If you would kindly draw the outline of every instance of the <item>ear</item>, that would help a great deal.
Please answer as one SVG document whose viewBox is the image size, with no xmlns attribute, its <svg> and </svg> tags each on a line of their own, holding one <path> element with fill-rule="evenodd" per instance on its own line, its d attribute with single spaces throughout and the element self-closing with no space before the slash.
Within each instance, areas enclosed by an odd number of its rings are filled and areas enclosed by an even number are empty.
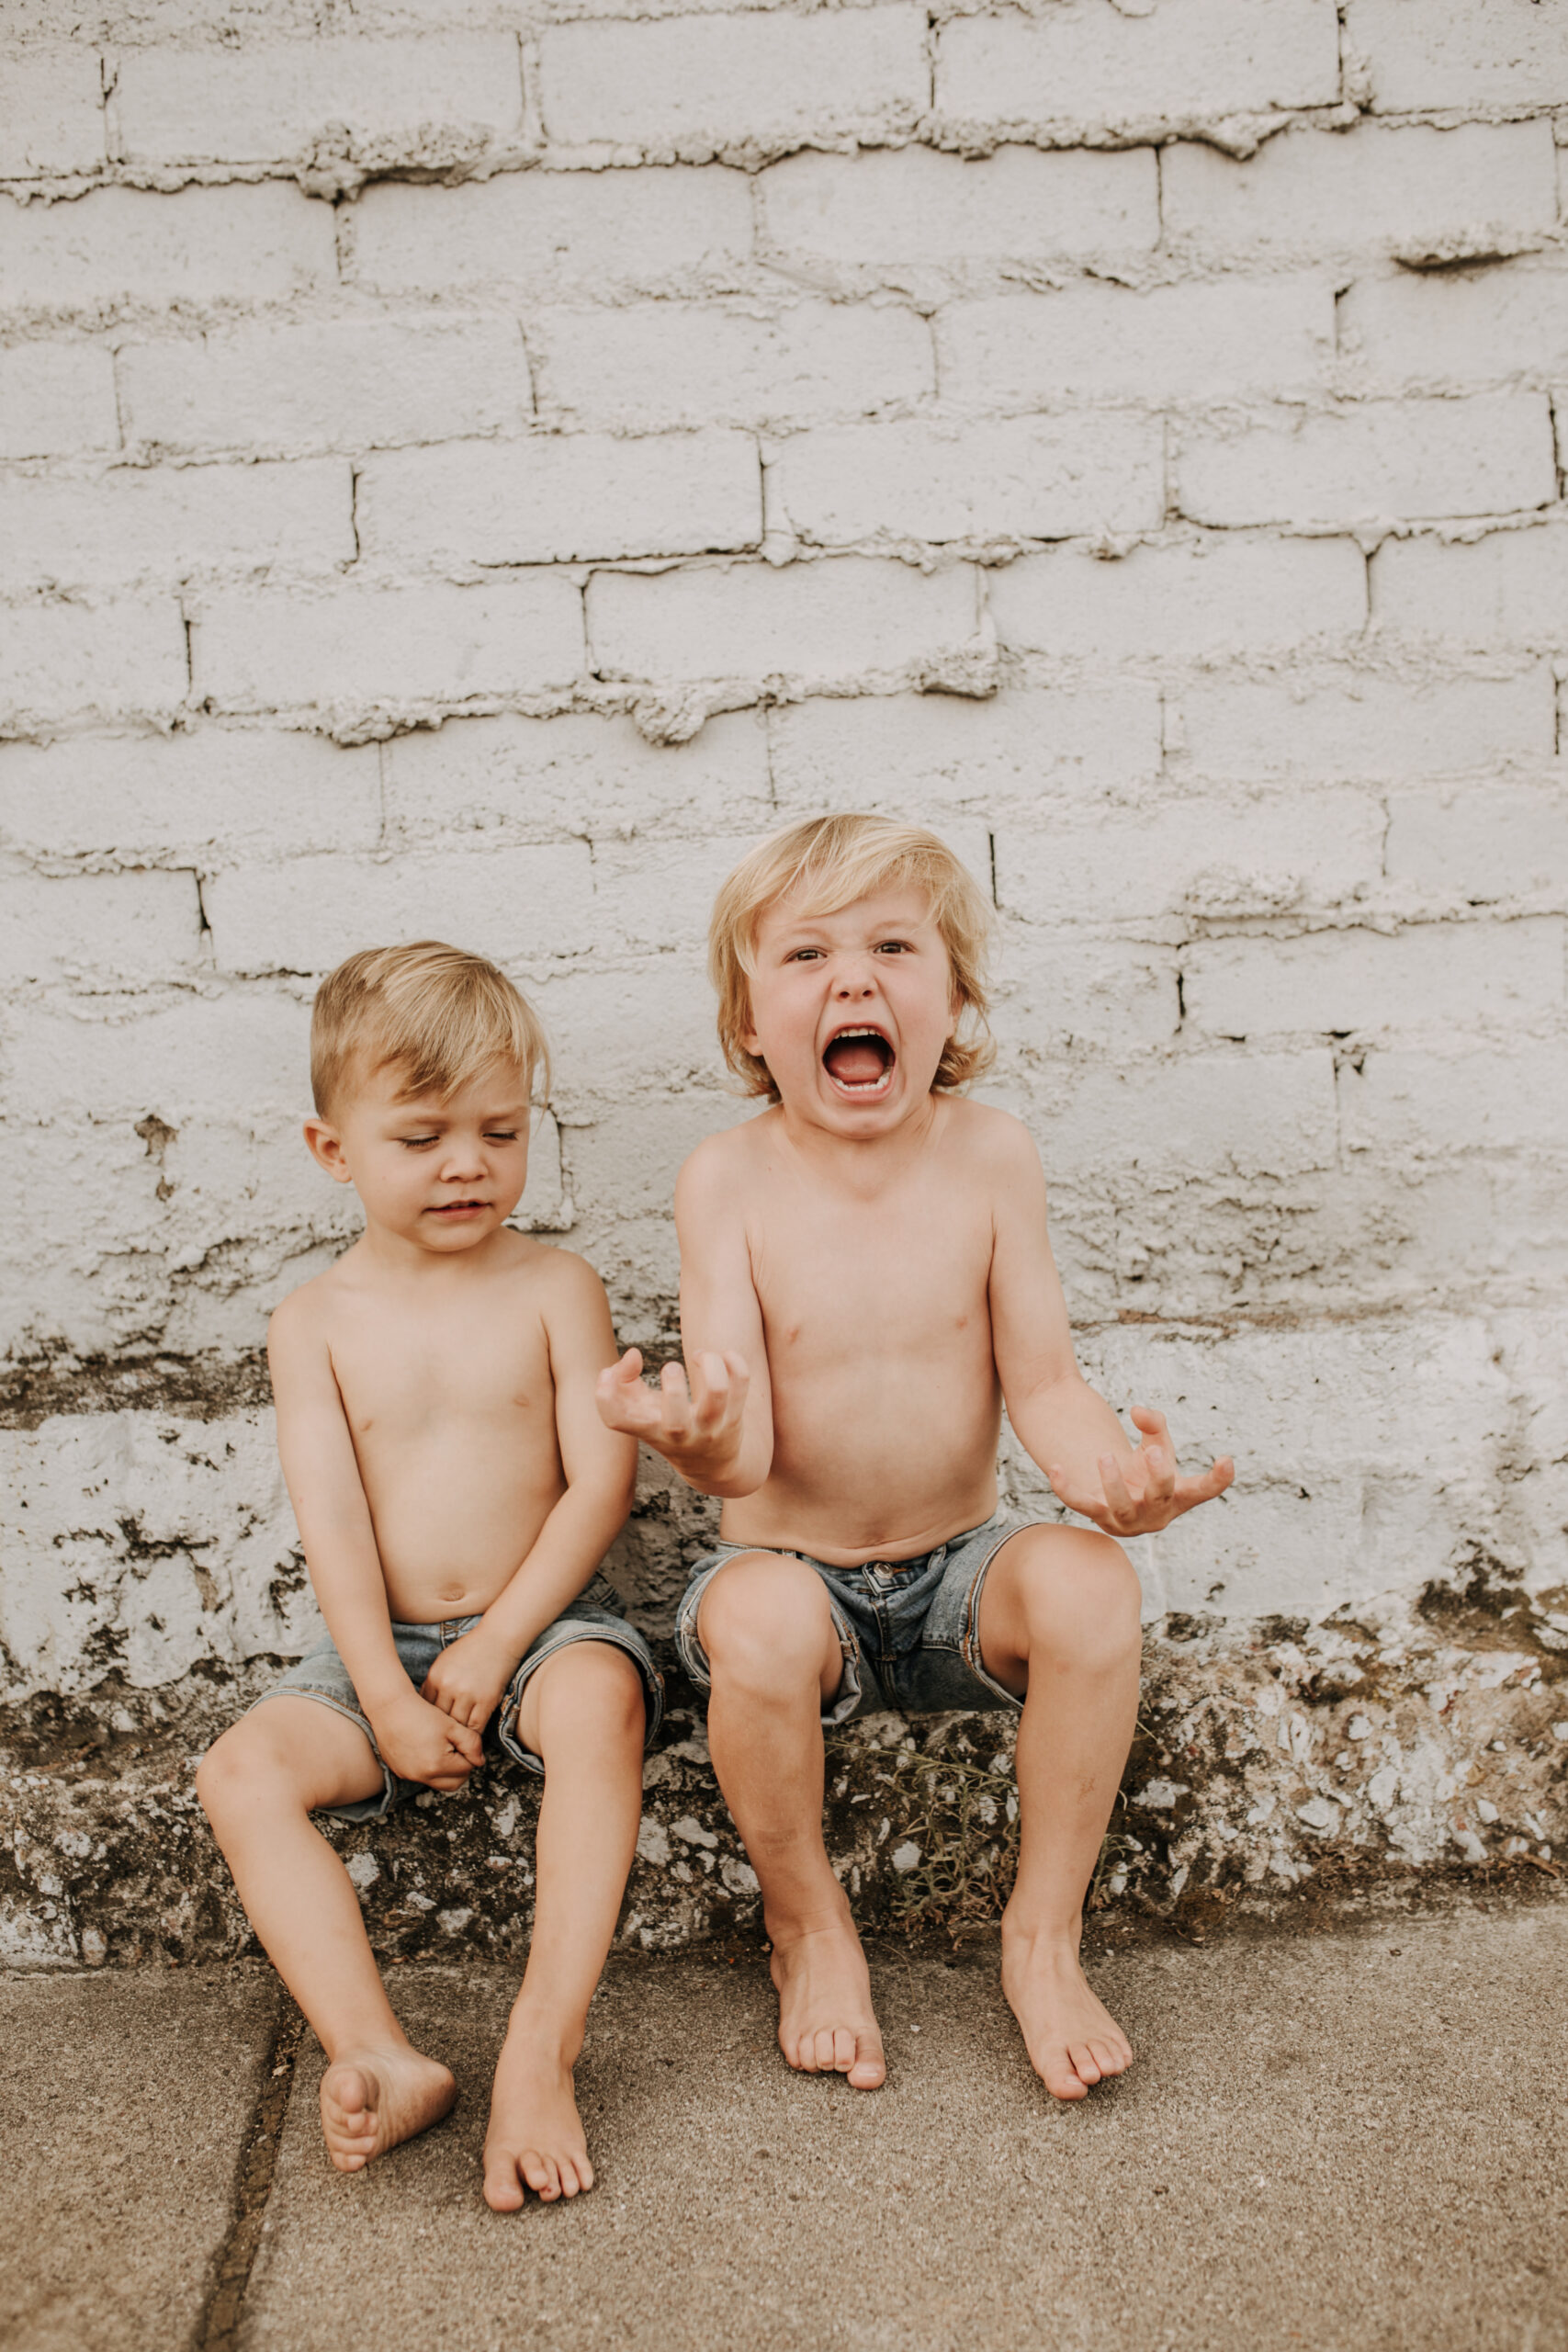
<svg viewBox="0 0 1568 2352">
<path fill-rule="evenodd" d="M 339 1184 L 349 1184 L 353 1180 L 344 1154 L 343 1140 L 337 1129 L 317 1115 L 304 1122 L 303 1134 L 308 1148 L 320 1166 Z"/>
</svg>

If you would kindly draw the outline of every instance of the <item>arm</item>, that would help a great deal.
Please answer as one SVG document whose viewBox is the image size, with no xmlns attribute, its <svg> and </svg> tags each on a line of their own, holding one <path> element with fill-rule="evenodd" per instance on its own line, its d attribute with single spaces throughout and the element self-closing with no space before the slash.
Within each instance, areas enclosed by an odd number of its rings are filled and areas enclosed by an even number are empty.
<svg viewBox="0 0 1568 2352">
<path fill-rule="evenodd" d="M 324 1332 L 310 1303 L 298 1293 L 276 1311 L 269 1327 L 268 1351 L 276 1404 L 279 1452 L 316 1598 L 385 1761 L 400 1776 L 447 1789 L 458 1786 L 480 1759 L 479 1741 L 421 1700 L 397 1656 L 371 1516 Z"/>
<path fill-rule="evenodd" d="M 608 1306 L 601 1282 L 582 1260 L 562 1251 L 551 1272 L 543 1315 L 554 1387 L 556 1429 L 566 1487 L 516 1571 L 477 1624 L 441 1653 L 423 1686 L 423 1695 L 477 1733 L 482 1730 L 517 1666 L 535 1639 L 585 1587 L 628 1516 L 636 1483 L 636 1443 L 605 1427 L 595 1407 L 595 1380 L 616 1354 Z"/>
<path fill-rule="evenodd" d="M 691 1377 L 677 1364 L 665 1365 L 658 1392 L 643 1384 L 641 1354 L 634 1349 L 599 1379 L 598 1409 L 607 1426 L 637 1438 L 667 1459 L 687 1483 L 704 1494 L 733 1498 L 751 1493 L 766 1480 L 773 1456 L 771 1398 L 762 1319 L 752 1277 L 744 1220 L 736 1200 L 733 1152 L 722 1149 L 728 1139 L 717 1136 L 691 1156 L 677 1183 L 675 1205 L 681 1252 L 681 1314 L 683 1354 Z"/>
<path fill-rule="evenodd" d="M 1083 1379 L 1073 1352 L 1066 1305 L 1049 1242 L 1043 1179 L 1032 1144 L 1022 1128 L 1010 1122 L 990 1156 L 995 1185 L 995 1238 L 989 1291 L 995 1356 L 1008 1412 L 1018 1437 L 1065 1504 L 1114 1535 L 1154 1532 L 1185 1511 L 1225 1490 L 1234 1478 L 1234 1464 L 1224 1457 L 1201 1477 L 1179 1476 L 1175 1451 L 1163 1416 L 1145 1407 L 1134 1407 L 1132 1418 L 1147 1443 L 1130 1445 L 1112 1409 Z"/>
</svg>

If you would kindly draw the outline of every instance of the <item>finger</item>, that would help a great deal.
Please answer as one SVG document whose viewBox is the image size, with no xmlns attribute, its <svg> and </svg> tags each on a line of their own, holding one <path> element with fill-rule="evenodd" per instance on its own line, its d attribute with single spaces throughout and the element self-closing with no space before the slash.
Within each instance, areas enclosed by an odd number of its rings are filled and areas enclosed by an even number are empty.
<svg viewBox="0 0 1568 2352">
<path fill-rule="evenodd" d="M 1235 1482 L 1235 1464 L 1231 1457 L 1222 1457 L 1213 1464 L 1209 1471 L 1200 1476 L 1183 1477 L 1177 1482 L 1173 1498 L 1177 1513 L 1185 1511 L 1223 1493 Z"/>
<path fill-rule="evenodd" d="M 1100 1457 L 1098 1464 L 1110 1516 L 1117 1522 L 1133 1520 L 1137 1516 L 1138 1506 L 1134 1502 L 1123 1472 L 1123 1465 L 1115 1455 L 1107 1454 Z"/>
<path fill-rule="evenodd" d="M 729 1383 L 729 1410 L 733 1419 L 739 1419 L 743 1410 L 750 1385 L 750 1374 L 744 1357 L 737 1352 L 726 1351 L 722 1358 Z"/>
<path fill-rule="evenodd" d="M 1177 1473 L 1177 1453 L 1164 1416 L 1153 1408 L 1134 1406 L 1131 1416 L 1141 1435 L 1139 1454 L 1146 1469 L 1145 1491 L 1146 1498 L 1168 1500 L 1174 1491 Z"/>
<path fill-rule="evenodd" d="M 723 1355 L 705 1351 L 694 1358 L 693 1365 L 693 1417 L 694 1428 L 705 1433 L 711 1432 L 725 1419 L 729 1398 L 728 1376 Z"/>
<path fill-rule="evenodd" d="M 676 1362 L 666 1363 L 660 1374 L 660 1426 L 667 1433 L 677 1436 L 684 1434 L 690 1428 L 693 1417 L 693 1403 L 684 1368 Z"/>
</svg>

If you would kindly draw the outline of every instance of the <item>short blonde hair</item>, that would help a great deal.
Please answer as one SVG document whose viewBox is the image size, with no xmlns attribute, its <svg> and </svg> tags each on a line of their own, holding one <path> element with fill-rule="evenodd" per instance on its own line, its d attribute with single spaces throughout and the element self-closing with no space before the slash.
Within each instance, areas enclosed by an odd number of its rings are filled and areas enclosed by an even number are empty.
<svg viewBox="0 0 1568 2352">
<path fill-rule="evenodd" d="M 489 960 L 439 942 L 423 941 L 404 945 L 364 950 L 347 958 L 324 980 L 314 1001 L 310 1040 L 312 1090 L 318 1115 L 328 1117 L 348 1084 L 391 1065 L 406 1070 L 405 1095 L 450 1095 L 502 1060 L 519 1067 L 527 1096 L 547 1097 L 550 1072 L 547 1044 L 538 1018 L 512 981 Z"/>
<path fill-rule="evenodd" d="M 709 931 L 709 974 L 718 996 L 717 1028 L 725 1058 L 749 1094 L 779 1100 L 778 1089 L 763 1059 L 749 1052 L 742 1042 L 750 1022 L 750 987 L 759 923 L 764 911 L 788 895 L 806 914 L 832 914 L 884 888 L 916 887 L 925 891 L 947 950 L 960 1024 L 944 1046 L 932 1085 L 946 1091 L 965 1085 L 989 1067 L 995 1049 L 988 1027 L 985 967 L 992 921 L 990 906 L 969 871 L 943 842 L 923 828 L 869 814 L 842 813 L 801 821 L 765 839 L 734 867 L 717 892 Z"/>
</svg>

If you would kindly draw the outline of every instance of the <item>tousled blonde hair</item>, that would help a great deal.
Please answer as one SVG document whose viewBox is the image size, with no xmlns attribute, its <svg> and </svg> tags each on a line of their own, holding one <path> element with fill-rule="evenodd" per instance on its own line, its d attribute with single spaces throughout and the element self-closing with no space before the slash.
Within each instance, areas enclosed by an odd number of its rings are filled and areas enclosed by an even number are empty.
<svg viewBox="0 0 1568 2352">
<path fill-rule="evenodd" d="M 724 1057 L 748 1094 L 778 1100 L 778 1089 L 763 1058 L 748 1051 L 742 1041 L 750 1025 L 750 993 L 758 926 L 764 910 L 787 896 L 807 914 L 830 915 L 883 888 L 914 887 L 925 891 L 949 957 L 960 1025 L 944 1046 L 932 1085 L 943 1091 L 963 1087 L 989 1067 L 995 1049 L 988 1027 L 985 965 L 991 927 L 991 908 L 968 869 L 937 835 L 922 828 L 871 814 L 841 813 L 801 821 L 766 838 L 735 865 L 717 893 L 709 929 L 709 975 L 718 996 L 717 1028 Z"/>
<path fill-rule="evenodd" d="M 490 960 L 439 942 L 423 941 L 398 946 L 363 950 L 346 959 L 324 980 L 314 1001 L 310 1042 L 312 1091 L 318 1114 L 328 1118 L 347 1085 L 390 1065 L 406 1072 L 405 1096 L 452 1094 L 502 1060 L 519 1067 L 528 1098 L 547 1098 L 550 1073 L 547 1044 L 539 1019 L 512 981 Z"/>
</svg>

